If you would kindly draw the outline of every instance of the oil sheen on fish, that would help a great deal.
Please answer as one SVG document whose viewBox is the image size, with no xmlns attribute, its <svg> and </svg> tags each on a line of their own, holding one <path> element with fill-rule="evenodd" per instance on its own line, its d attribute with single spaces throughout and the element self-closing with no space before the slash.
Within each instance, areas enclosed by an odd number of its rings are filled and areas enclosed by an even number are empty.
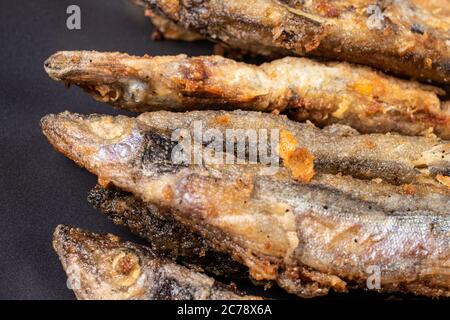
<svg viewBox="0 0 450 320">
<path fill-rule="evenodd" d="M 435 10 L 430 10 L 430 6 L 424 5 L 425 0 L 405 0 L 376 2 L 367 0 L 356 1 L 340 0 L 336 1 L 256 0 L 243 1 L 239 0 L 203 0 L 199 1 L 181 0 L 145 0 L 150 8 L 181 26 L 199 33 L 214 41 L 221 41 L 235 47 L 257 52 L 262 55 L 283 56 L 287 55 L 316 56 L 371 66 L 397 75 L 445 84 L 450 84 L 450 20 L 448 16 Z"/>
<path fill-rule="evenodd" d="M 415 197 L 417 207 L 406 206 L 407 200 L 402 203 L 390 202 L 386 193 L 384 199 L 365 198 L 363 187 L 360 193 L 345 192 L 345 187 L 352 186 L 333 187 L 331 181 L 324 183 L 315 182 L 301 183 L 292 179 L 288 168 L 282 167 L 271 175 L 262 174 L 263 164 L 194 164 L 173 162 L 172 154 L 175 142 L 170 134 L 158 129 L 167 113 L 160 113 L 150 121 L 143 115 L 136 119 L 95 115 L 86 116 L 64 113 L 45 117 L 41 123 L 44 133 L 55 148 L 99 177 L 101 184 L 110 183 L 169 213 L 177 220 L 212 243 L 216 250 L 229 253 L 235 260 L 247 266 L 253 279 L 275 281 L 288 292 L 304 297 L 310 297 L 327 294 L 330 289 L 341 293 L 356 287 L 389 292 L 407 292 L 429 296 L 450 296 L 449 257 L 450 253 L 449 238 L 450 226 L 447 192 L 424 194 L 429 200 L 436 196 L 445 205 L 426 208 L 428 204 L 420 203 L 422 195 Z M 187 115 L 170 114 L 172 126 L 179 126 Z M 380 286 L 369 286 L 367 282 L 379 270 Z M 414 187 L 406 187 L 404 197 L 414 196 Z M 209 121 L 213 121 L 214 113 L 202 113 Z M 245 113 L 240 112 L 239 119 L 246 122 Z M 257 115 L 269 122 L 270 116 Z M 225 113 L 218 113 L 223 124 Z M 387 190 L 375 190 L 381 195 Z"/>
<path fill-rule="evenodd" d="M 113 187 L 105 188 L 98 185 L 89 192 L 88 201 L 97 209 L 112 219 L 115 224 L 127 227 L 134 233 L 147 240 L 150 248 L 160 255 L 166 257 L 197 271 L 205 271 L 222 277 L 239 278 L 248 277 L 247 270 L 241 265 L 232 260 L 229 256 L 214 250 L 203 237 L 193 233 L 168 214 L 164 214 L 158 207 L 142 201 L 131 194 Z"/>
<path fill-rule="evenodd" d="M 290 57 L 257 66 L 237 62 L 218 56 L 208 56 L 189 58 L 185 56 L 139 57 L 118 53 L 105 53 L 86 51 L 58 52 L 46 61 L 45 68 L 50 77 L 56 80 L 81 86 L 99 101 L 108 102 L 119 108 L 140 112 L 159 110 L 226 109 L 245 109 L 257 111 L 276 112 L 289 111 L 296 120 L 309 120 L 320 126 L 336 123 L 348 124 L 361 132 L 389 132 L 394 131 L 409 135 L 418 135 L 430 129 L 443 138 L 450 139 L 450 104 L 440 101 L 439 94 L 443 93 L 441 89 L 409 81 L 396 79 L 366 67 L 350 65 L 346 63 L 320 63 L 308 59 Z"/>
<path fill-rule="evenodd" d="M 222 284 L 207 276 L 176 264 L 171 261 L 160 258 L 149 248 L 128 242 L 124 242 L 114 235 L 100 235 L 88 232 L 72 227 L 60 225 L 56 229 L 53 236 L 53 245 L 68 276 L 72 287 L 78 299 L 84 300 L 213 300 L 256 299 L 258 297 L 246 296 L 229 287 Z"/>
</svg>

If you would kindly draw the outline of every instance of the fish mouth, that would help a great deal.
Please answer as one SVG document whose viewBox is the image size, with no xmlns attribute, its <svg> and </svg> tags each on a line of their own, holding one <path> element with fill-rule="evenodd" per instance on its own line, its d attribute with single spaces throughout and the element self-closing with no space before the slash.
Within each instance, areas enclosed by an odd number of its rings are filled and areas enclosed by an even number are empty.
<svg viewBox="0 0 450 320">
<path fill-rule="evenodd" d="M 95 135 L 90 132 L 86 126 L 81 123 L 86 117 L 66 112 L 55 115 L 55 114 L 46 115 L 41 119 L 40 124 L 42 131 L 51 145 L 59 152 L 63 154 L 81 166 L 84 166 L 83 160 L 85 157 L 86 152 L 94 153 L 98 151 L 98 147 L 95 143 Z"/>
</svg>

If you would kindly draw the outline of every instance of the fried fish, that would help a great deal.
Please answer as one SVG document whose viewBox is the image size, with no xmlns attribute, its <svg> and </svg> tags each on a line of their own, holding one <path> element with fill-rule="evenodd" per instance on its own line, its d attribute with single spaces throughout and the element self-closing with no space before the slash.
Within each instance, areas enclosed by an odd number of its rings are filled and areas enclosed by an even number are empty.
<svg viewBox="0 0 450 320">
<path fill-rule="evenodd" d="M 162 256 L 167 257 L 198 271 L 205 271 L 220 276 L 235 279 L 248 277 L 247 269 L 231 259 L 229 255 L 216 251 L 213 244 L 198 234 L 194 233 L 176 220 L 169 213 L 163 212 L 155 205 L 144 202 L 132 194 L 111 186 L 107 188 L 98 185 L 89 192 L 88 201 L 98 210 L 112 219 L 115 224 L 129 228 L 133 233 L 147 240 L 149 245 L 152 250 Z M 412 185 L 396 186 L 377 181 L 364 181 L 341 175 L 319 174 L 309 183 L 318 187 L 333 189 L 349 197 L 363 201 L 368 201 L 388 212 L 392 212 L 405 210 L 415 212 L 420 211 L 429 212 L 437 215 L 442 214 L 444 208 L 450 206 L 450 191 L 432 186 Z"/>
<path fill-rule="evenodd" d="M 257 132 L 260 137 L 260 147 L 264 146 L 267 154 L 276 149 L 275 143 L 279 143 L 285 146 L 307 149 L 314 156 L 314 168 L 321 173 L 340 173 L 363 179 L 381 179 L 397 185 L 415 182 L 421 182 L 425 179 L 433 179 L 438 176 L 448 176 L 450 172 L 450 146 L 448 142 L 440 140 L 434 136 L 418 137 L 403 136 L 392 134 L 360 134 L 349 127 L 341 125 L 334 125 L 321 130 L 313 125 L 291 121 L 284 116 L 276 116 L 264 113 L 241 111 L 197 111 L 182 113 L 161 111 L 142 114 L 136 118 L 99 116 L 97 115 L 87 116 L 65 113 L 56 116 L 51 115 L 43 119 L 44 133 L 54 135 L 60 130 L 78 130 L 91 122 L 107 131 L 109 120 L 112 132 L 108 134 L 113 138 L 117 127 L 122 128 L 126 125 L 130 127 L 139 126 L 150 127 L 154 130 L 161 131 L 168 135 L 175 134 L 182 128 L 197 143 L 208 145 L 223 145 L 222 151 L 227 148 L 225 139 L 227 135 L 235 135 L 244 139 L 249 134 Z M 266 162 L 271 164 L 278 161 L 275 154 L 267 157 Z M 217 132 L 221 135 L 207 138 L 207 133 Z M 202 129 L 204 134 L 196 134 L 196 130 Z M 273 133 L 274 138 L 268 138 Z"/>
<path fill-rule="evenodd" d="M 327 294 L 330 289 L 341 293 L 356 287 L 389 292 L 407 292 L 429 296 L 450 296 L 449 258 L 450 221 L 447 202 L 438 212 L 426 209 L 426 204 L 413 209 L 392 203 L 390 208 L 381 200 L 363 199 L 363 190 L 356 196 L 327 184 L 299 182 L 293 179 L 288 167 L 282 167 L 272 174 L 263 174 L 264 165 L 258 163 L 240 164 L 220 164 L 205 162 L 194 164 L 175 161 L 173 151 L 177 143 L 169 133 L 157 129 L 166 115 L 170 117 L 173 126 L 178 126 L 186 120 L 186 115 L 165 113 L 145 114 L 136 119 L 96 115 L 86 116 L 64 113 L 45 117 L 41 123 L 44 133 L 55 148 L 99 177 L 101 184 L 112 184 L 133 194 L 144 202 L 154 205 L 209 241 L 217 251 L 229 253 L 236 261 L 247 266 L 253 279 L 263 281 L 275 281 L 288 292 L 304 297 L 310 297 Z M 231 113 L 244 122 L 249 122 L 244 113 Z M 213 121 L 214 112 L 205 113 L 195 113 Z M 267 121 L 271 118 L 266 115 L 252 115 Z M 412 194 L 406 189 L 405 199 Z M 373 277 L 378 280 L 370 284 Z"/>
<path fill-rule="evenodd" d="M 439 96 L 443 91 L 438 88 L 410 81 L 395 79 L 363 66 L 352 66 L 346 63 L 321 63 L 303 58 L 286 58 L 257 66 L 237 62 L 218 56 L 209 56 L 189 58 L 185 55 L 154 57 L 138 57 L 117 53 L 105 53 L 86 51 L 57 52 L 46 61 L 45 68 L 51 78 L 85 88 L 96 100 L 112 103 L 115 107 L 140 112 L 159 110 L 226 109 L 243 109 L 270 112 L 288 111 L 297 121 L 309 120 L 320 126 L 336 123 L 347 124 L 364 133 L 394 131 L 409 135 L 418 135 L 430 129 L 443 138 L 450 139 L 450 104 L 440 101 Z"/>
<path fill-rule="evenodd" d="M 215 251 L 204 238 L 192 232 L 168 214 L 164 214 L 158 207 L 148 203 L 144 203 L 133 195 L 113 187 L 105 188 L 98 185 L 89 192 L 88 201 L 98 210 L 113 220 L 115 224 L 127 227 L 134 233 L 148 241 L 148 246 L 159 255 L 169 258 L 194 270 L 201 272 L 205 271 L 218 276 L 233 278 L 248 278 L 247 269 L 231 259 L 228 255 Z"/>
<path fill-rule="evenodd" d="M 246 296 L 232 288 L 222 284 L 207 276 L 176 264 L 171 261 L 160 258 L 149 248 L 128 242 L 124 242 L 114 235 L 100 235 L 88 232 L 72 227 L 60 225 L 56 229 L 53 236 L 53 245 L 68 276 L 72 288 L 78 299 L 83 300 L 216 300 L 255 299 L 258 297 Z"/>
<path fill-rule="evenodd" d="M 405 77 L 413 78 L 450 85 L 450 20 L 444 11 L 430 10 L 436 7 L 426 5 L 424 0 L 381 1 L 377 2 L 366 0 L 354 1 L 340 0 L 336 1 L 258 0 L 203 0 L 199 1 L 181 0 L 145 0 L 144 2 L 153 10 L 187 29 L 197 32 L 214 41 L 221 41 L 233 47 L 240 48 L 263 55 L 276 56 L 296 55 L 301 56 L 314 56 L 371 66 L 381 70 Z"/>
</svg>

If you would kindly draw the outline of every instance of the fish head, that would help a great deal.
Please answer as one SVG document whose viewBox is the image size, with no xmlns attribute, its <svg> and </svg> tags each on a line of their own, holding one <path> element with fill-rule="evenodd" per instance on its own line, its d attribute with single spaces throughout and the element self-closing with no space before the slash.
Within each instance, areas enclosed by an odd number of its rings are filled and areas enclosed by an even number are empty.
<svg viewBox="0 0 450 320">
<path fill-rule="evenodd" d="M 145 258 L 143 254 L 143 248 L 138 249 L 134 245 L 122 242 L 117 236 L 111 235 L 102 236 L 92 233 L 88 233 L 73 227 L 60 225 L 56 229 L 53 236 L 53 245 L 68 276 L 68 287 L 73 290 L 78 298 L 85 299 L 129 299 L 138 298 L 145 293 L 145 284 L 150 276 L 144 271 Z"/>
<path fill-rule="evenodd" d="M 100 184 L 107 185 L 109 181 L 121 181 L 130 177 L 134 172 L 138 170 L 152 176 L 173 171 L 179 169 L 179 164 L 172 162 L 172 151 L 179 144 L 171 136 L 159 130 L 127 117 L 121 116 L 115 117 L 104 115 L 91 115 L 87 116 L 66 112 L 56 115 L 47 115 L 41 121 L 41 126 L 44 134 L 52 145 L 59 151 L 83 167 L 98 175 Z"/>
</svg>

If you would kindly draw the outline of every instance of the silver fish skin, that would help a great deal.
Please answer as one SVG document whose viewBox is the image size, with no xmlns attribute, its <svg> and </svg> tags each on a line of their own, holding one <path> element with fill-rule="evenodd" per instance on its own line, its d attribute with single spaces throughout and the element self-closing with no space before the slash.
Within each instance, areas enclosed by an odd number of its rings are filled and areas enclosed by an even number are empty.
<svg viewBox="0 0 450 320">
<path fill-rule="evenodd" d="M 171 261 L 160 258 L 149 248 L 128 242 L 124 242 L 118 237 L 110 234 L 106 235 L 101 235 L 89 232 L 73 227 L 60 225 L 56 229 L 53 236 L 53 245 L 68 276 L 72 288 L 78 299 L 83 300 L 228 300 L 257 299 L 257 297 L 246 296 L 222 284 L 207 276 L 176 264 Z"/>
<path fill-rule="evenodd" d="M 162 38 L 170 40 L 181 40 L 189 42 L 197 41 L 205 39 L 204 37 L 197 33 L 183 28 L 179 26 L 172 21 L 158 14 L 150 9 L 146 9 L 145 14 L 152 22 L 156 29 L 152 36 L 153 39 L 158 40 Z"/>
<path fill-rule="evenodd" d="M 182 0 L 146 0 L 145 3 L 153 10 L 185 28 L 199 33 L 213 41 L 223 42 L 231 46 L 270 56 L 305 55 L 345 61 L 369 66 L 404 77 L 432 81 L 445 85 L 450 83 L 450 47 L 448 43 L 450 23 L 449 16 L 432 9 L 425 0 L 408 1 L 404 0 L 375 3 L 371 0 L 355 1 L 342 0 L 334 1 L 256 0 L 245 1 L 237 0 L 204 0 L 200 1 Z"/>
<path fill-rule="evenodd" d="M 397 132 L 409 135 L 421 135 L 429 129 L 442 138 L 450 138 L 450 105 L 440 100 L 439 95 L 444 93 L 441 89 L 411 81 L 396 79 L 366 67 L 340 63 L 317 62 L 309 59 L 290 57 L 256 66 L 217 56 L 189 57 L 185 56 L 137 57 L 119 53 L 83 51 L 66 51 L 53 54 L 45 63 L 45 70 L 52 79 L 82 87 L 97 100 L 110 103 L 116 107 L 138 112 L 161 110 L 185 111 L 199 109 L 239 109 L 269 112 L 287 112 L 297 121 L 309 120 L 320 126 L 337 123 L 349 125 L 363 133 L 380 132 Z"/>
<path fill-rule="evenodd" d="M 247 266 L 253 279 L 263 281 L 275 281 L 288 292 L 304 297 L 312 297 L 327 294 L 330 289 L 342 293 L 356 287 L 389 292 L 405 292 L 434 297 L 450 297 L 450 248 L 449 244 L 450 222 L 447 205 L 438 213 L 426 209 L 426 204 L 411 208 L 380 199 L 373 201 L 364 198 L 364 191 L 354 194 L 332 186 L 331 183 L 300 183 L 294 180 L 283 166 L 275 175 L 261 175 L 261 164 L 198 165 L 173 163 L 171 158 L 174 142 L 168 134 L 157 130 L 158 122 L 145 122 L 143 117 L 136 119 L 95 115 L 87 116 L 64 113 L 45 117 L 41 123 L 44 133 L 55 148 L 99 177 L 99 182 L 112 184 L 169 213 L 177 220 L 209 241 L 217 251 L 228 253 L 237 261 Z M 379 286 L 372 287 L 367 284 L 375 270 L 379 271 Z M 173 126 L 180 119 L 180 115 L 172 115 Z"/>
<path fill-rule="evenodd" d="M 172 40 L 180 40 L 190 42 L 201 40 L 205 39 L 203 36 L 195 32 L 186 29 L 152 10 L 146 5 L 144 1 L 138 0 L 130 0 L 130 2 L 136 5 L 143 7 L 145 12 L 145 16 L 149 18 L 156 29 L 152 37 L 154 40 L 158 40 L 162 38 Z"/>
</svg>

